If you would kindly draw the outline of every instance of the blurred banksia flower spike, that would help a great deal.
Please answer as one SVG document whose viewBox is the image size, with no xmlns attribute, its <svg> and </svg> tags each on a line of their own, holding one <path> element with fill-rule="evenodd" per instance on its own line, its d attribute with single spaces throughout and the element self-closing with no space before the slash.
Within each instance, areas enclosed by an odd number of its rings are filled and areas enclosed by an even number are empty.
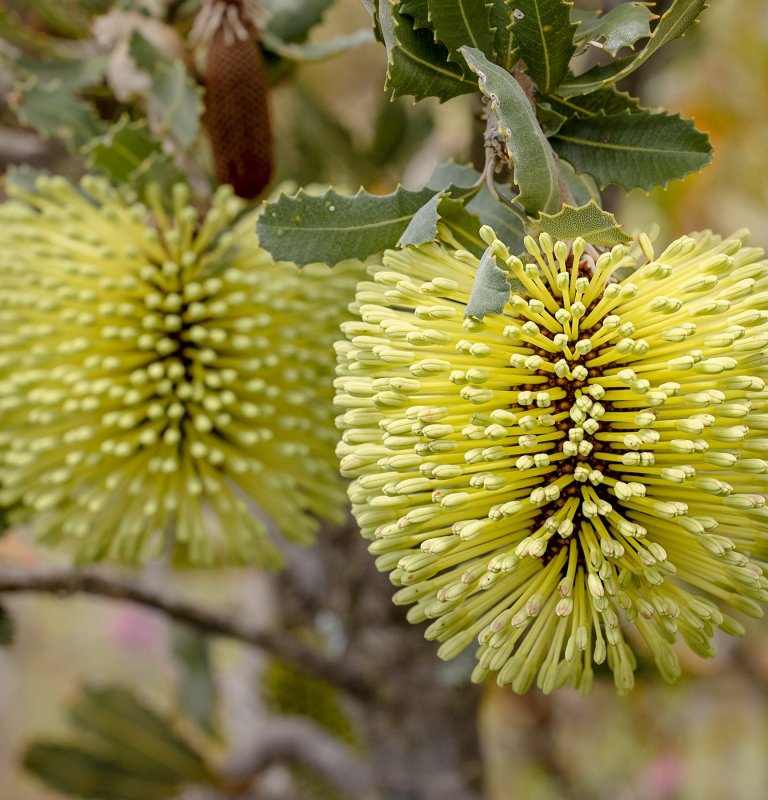
<svg viewBox="0 0 768 800">
<path fill-rule="evenodd" d="M 192 38 L 208 48 L 205 71 L 205 126 L 211 146 L 216 176 L 220 183 L 232 185 L 236 194 L 247 199 L 257 198 L 270 182 L 273 165 L 273 147 L 269 105 L 269 88 L 263 56 L 258 43 L 258 7 L 249 0 L 205 0 L 192 30 Z"/>
<path fill-rule="evenodd" d="M 764 495 L 768 487 L 768 264 L 740 233 L 725 241 L 707 232 L 679 239 L 655 259 L 644 237 L 647 264 L 620 245 L 592 260 L 579 238 L 570 247 L 547 236 L 526 239 L 526 260 L 515 258 L 488 228 L 482 231 L 497 260 L 524 290 L 511 296 L 501 314 L 465 318 L 478 259 L 438 243 L 388 253 L 357 293 L 359 319 L 342 325 L 348 340 L 337 344 L 342 470 L 350 478 L 353 510 L 381 570 L 390 570 L 397 604 L 411 604 L 410 621 L 431 620 L 426 636 L 443 642 L 439 655 L 448 659 L 478 641 L 475 681 L 497 672 L 498 681 L 522 693 L 535 681 L 547 693 L 567 683 L 587 692 L 593 681 L 593 665 L 607 662 L 622 693 L 632 688 L 636 645 L 642 639 L 669 681 L 680 674 L 674 643 L 679 635 L 700 656 L 712 656 L 715 629 L 738 635 L 743 627 L 723 611 L 727 606 L 757 617 L 767 596 L 763 567 L 768 541 Z"/>
<path fill-rule="evenodd" d="M 0 505 L 22 504 L 28 509 L 40 534 L 48 541 L 69 541 L 84 561 L 106 557 L 136 561 L 158 554 L 168 545 L 179 560 L 203 564 L 228 561 L 274 563 L 279 556 L 254 505 L 290 539 L 308 542 L 317 524 L 314 517 L 343 518 L 344 495 L 335 468 L 331 403 L 334 330 L 353 285 L 349 271 L 275 263 L 253 235 L 255 217 L 225 186 L 216 194 L 212 210 L 202 218 L 188 203 L 187 186 L 176 185 L 169 215 L 150 189 L 146 205 L 117 192 L 101 179 L 84 179 L 79 188 L 56 178 L 39 180 L 35 191 L 11 190 L 13 198 L 0 206 L 0 418 Z"/>
</svg>

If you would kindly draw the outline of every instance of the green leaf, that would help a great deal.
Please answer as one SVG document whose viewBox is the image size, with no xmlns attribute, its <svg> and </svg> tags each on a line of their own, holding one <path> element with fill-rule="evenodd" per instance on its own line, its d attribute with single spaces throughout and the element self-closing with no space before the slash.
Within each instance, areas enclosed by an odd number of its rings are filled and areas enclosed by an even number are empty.
<svg viewBox="0 0 768 800">
<path fill-rule="evenodd" d="M 610 86 L 585 95 L 580 95 L 564 98 L 553 95 L 546 99 L 552 109 L 568 117 L 591 117 L 601 113 L 607 115 L 617 114 L 623 111 L 639 112 L 644 110 L 639 105 L 639 101 L 626 93 L 618 91 L 615 87 Z"/>
<path fill-rule="evenodd" d="M 465 318 L 471 316 L 481 319 L 488 314 L 499 314 L 503 312 L 509 297 L 511 288 L 508 278 L 508 273 L 498 267 L 492 250 L 489 246 L 485 251 L 480 261 L 470 297 L 466 307 Z"/>
<path fill-rule="evenodd" d="M 551 141 L 559 154 L 573 165 L 577 171 L 590 174 L 603 186 L 614 183 L 628 191 L 634 188 L 649 190 L 655 186 L 666 186 L 670 181 L 699 170 L 709 162 L 712 150 L 707 135 L 697 130 L 691 121 L 675 116 L 645 111 L 641 113 L 625 112 L 608 116 L 599 115 L 583 119 L 575 118 L 566 123 Z"/>
<path fill-rule="evenodd" d="M 401 13 L 410 16 L 414 21 L 414 27 L 418 29 L 423 28 L 431 29 L 430 18 L 430 4 L 429 0 L 400 0 L 399 7 Z M 385 0 L 379 0 L 380 3 Z"/>
<path fill-rule="evenodd" d="M 542 93 L 547 94 L 553 91 L 566 77 L 570 60 L 575 51 L 573 37 L 577 26 L 570 21 L 570 11 L 572 4 L 566 0 L 513 0 L 514 8 L 512 31 L 518 48 L 519 56 L 525 63 L 527 73 L 534 81 Z"/>
<path fill-rule="evenodd" d="M 325 60 L 375 41 L 373 30 L 365 28 L 327 41 L 316 43 L 287 43 L 266 29 L 261 36 L 261 41 L 264 48 L 284 59 L 297 62 L 313 62 Z"/>
<path fill-rule="evenodd" d="M 435 193 L 430 188 L 410 193 L 401 187 L 390 195 L 373 195 L 361 190 L 354 196 L 344 196 L 330 190 L 321 196 L 311 196 L 301 191 L 294 197 L 283 195 L 274 203 L 268 204 L 258 220 L 257 229 L 261 243 L 276 260 L 292 261 L 300 265 L 316 262 L 323 262 L 332 265 L 349 258 L 363 258 L 395 246 L 415 214 Z"/>
<path fill-rule="evenodd" d="M 495 29 L 494 38 L 494 49 L 495 55 L 494 62 L 503 68 L 508 72 L 512 71 L 519 57 L 517 47 L 512 29 L 513 16 L 512 9 L 506 0 L 492 0 L 491 21 Z"/>
<path fill-rule="evenodd" d="M 461 247 L 480 258 L 486 247 L 479 234 L 479 230 L 482 224 L 480 219 L 476 214 L 469 211 L 464 202 L 447 197 L 442 197 L 438 209 L 440 221 L 448 230 Z"/>
<path fill-rule="evenodd" d="M 554 135 L 560 129 L 567 119 L 567 115 L 564 115 L 554 110 L 551 104 L 547 102 L 538 102 L 536 108 L 536 116 L 544 134 L 548 138 Z"/>
<path fill-rule="evenodd" d="M 541 231 L 548 233 L 554 238 L 564 240 L 570 240 L 580 237 L 587 242 L 596 246 L 611 247 L 615 245 L 631 242 L 632 238 L 626 234 L 616 220 L 614 215 L 601 209 L 594 200 L 580 207 L 565 205 L 562 211 L 555 215 L 540 214 Z"/>
<path fill-rule="evenodd" d="M 105 126 L 96 116 L 93 108 L 64 91 L 58 82 L 44 83 L 32 78 L 20 86 L 12 103 L 12 107 L 23 123 L 34 129 L 45 138 L 56 137 L 64 139 L 75 149 L 80 148 L 103 132 Z"/>
<path fill-rule="evenodd" d="M 572 165 L 564 159 L 560 158 L 558 164 L 565 183 L 574 201 L 578 206 L 587 204 L 592 200 L 600 204 L 601 198 L 600 191 L 594 179 L 590 175 L 577 173 Z"/>
<path fill-rule="evenodd" d="M 154 153 L 146 159 L 139 166 L 130 176 L 130 183 L 133 189 L 141 194 L 150 183 L 159 186 L 161 197 L 170 201 L 172 187 L 178 183 L 184 183 L 187 179 L 176 166 L 172 156 L 166 153 Z"/>
<path fill-rule="evenodd" d="M 149 131 L 144 121 L 133 122 L 126 116 L 111 126 L 105 134 L 90 141 L 83 150 L 90 168 L 104 173 L 117 182 L 128 182 L 131 176 L 149 156 L 162 151 L 161 144 Z"/>
<path fill-rule="evenodd" d="M 190 148 L 197 140 L 203 108 L 202 90 L 189 76 L 183 62 L 169 60 L 148 42 L 138 31 L 134 31 L 130 40 L 130 54 L 139 68 L 148 73 L 152 81 L 148 113 L 151 126 L 160 134 L 170 134 L 183 148 Z"/>
<path fill-rule="evenodd" d="M 481 91 L 490 100 L 490 109 L 498 120 L 499 132 L 505 139 L 507 148 L 514 162 L 514 180 L 520 190 L 518 202 L 531 214 L 541 211 L 552 213 L 558 209 L 560 200 L 557 167 L 549 144 L 541 129 L 528 99 L 517 81 L 503 69 L 488 61 L 480 51 L 465 47 L 461 49 L 471 69 L 477 74 Z"/>
<path fill-rule="evenodd" d="M 31 744 L 24 754 L 22 763 L 24 768 L 56 791 L 68 796 L 88 800 L 165 800 L 178 794 L 179 786 L 175 783 L 168 783 L 136 774 L 118 764 L 114 758 L 103 754 L 85 751 L 70 745 L 39 741 Z"/>
<path fill-rule="evenodd" d="M 325 11 L 333 4 L 333 0 L 261 0 L 260 4 L 266 13 L 267 21 L 267 31 L 282 41 L 290 43 L 300 43 L 306 40 L 312 28 L 321 22 Z"/>
<path fill-rule="evenodd" d="M 514 199 L 510 188 L 503 186 L 496 186 L 495 190 L 501 196 L 505 198 L 506 202 L 502 202 L 492 194 L 488 187 L 484 187 L 466 206 L 468 211 L 478 216 L 481 224 L 492 227 L 496 235 L 509 249 L 513 253 L 521 253 L 525 249 L 523 240 L 526 234 L 525 225 L 525 215 L 521 206 L 517 214 L 511 205 Z"/>
<path fill-rule="evenodd" d="M 448 60 L 448 51 L 446 47 L 434 41 L 431 31 L 427 29 L 416 29 L 412 17 L 402 14 L 394 0 L 379 0 L 379 21 L 381 33 L 387 50 L 388 60 L 387 78 L 385 86 L 391 93 L 393 98 L 403 95 L 412 95 L 417 101 L 434 95 L 442 102 L 459 95 L 477 91 L 475 82 L 463 76 L 461 68 Z"/>
<path fill-rule="evenodd" d="M 44 60 L 29 58 L 18 58 L 14 60 L 12 65 L 15 70 L 37 79 L 42 82 L 56 81 L 68 91 L 72 91 L 99 83 L 103 78 L 108 61 L 108 57 L 104 55 L 94 55 L 89 57 L 70 59 Z"/>
<path fill-rule="evenodd" d="M 173 639 L 173 652 L 181 671 L 179 687 L 179 704 L 182 710 L 206 732 L 212 733 L 216 704 L 216 692 L 211 669 L 209 639 L 190 627 L 181 627 L 175 633 Z"/>
<path fill-rule="evenodd" d="M 582 75 L 568 80 L 562 84 L 558 92 L 563 97 L 585 94 L 620 80 L 630 74 L 645 62 L 663 46 L 680 37 L 697 21 L 699 16 L 707 6 L 707 0 L 673 0 L 672 4 L 659 21 L 645 47 L 638 54 L 602 67 L 593 68 Z"/>
<path fill-rule="evenodd" d="M 415 246 L 437 240 L 439 222 L 438 206 L 442 198 L 442 194 L 436 194 L 414 214 L 397 243 L 398 247 Z"/>
<path fill-rule="evenodd" d="M 464 62 L 458 50 L 465 45 L 471 46 L 481 51 L 491 60 L 494 55 L 494 33 L 491 23 L 491 6 L 484 0 L 429 0 L 429 16 L 435 37 L 448 48 L 449 58 L 463 67 Z"/>
<path fill-rule="evenodd" d="M 578 46 L 583 46 L 588 42 L 599 42 L 605 50 L 614 56 L 624 47 L 633 47 L 636 42 L 651 35 L 650 22 L 655 16 L 644 2 L 628 2 L 617 6 L 605 14 L 583 11 L 577 14 L 572 10 L 572 17 L 580 23 L 574 38 L 574 43 Z"/>
<path fill-rule="evenodd" d="M 428 187 L 436 191 L 447 189 L 452 186 L 468 189 L 478 184 L 481 174 L 471 166 L 466 164 L 460 164 L 450 161 L 438 165 L 434 170 L 427 184 Z"/>
</svg>

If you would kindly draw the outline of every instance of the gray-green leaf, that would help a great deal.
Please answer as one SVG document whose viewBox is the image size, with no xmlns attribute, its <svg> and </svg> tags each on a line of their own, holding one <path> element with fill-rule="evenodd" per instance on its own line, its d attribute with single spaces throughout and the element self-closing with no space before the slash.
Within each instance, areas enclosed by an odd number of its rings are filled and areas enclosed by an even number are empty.
<svg viewBox="0 0 768 800">
<path fill-rule="evenodd" d="M 605 14 L 587 11 L 571 12 L 575 21 L 580 22 L 574 38 L 574 43 L 578 46 L 583 46 L 589 42 L 597 42 L 614 57 L 623 47 L 633 47 L 636 42 L 651 35 L 650 22 L 655 16 L 645 3 L 637 2 L 628 2 L 617 6 Z"/>
<path fill-rule="evenodd" d="M 390 195 L 373 195 L 361 190 L 354 196 L 344 196 L 330 190 L 321 196 L 311 196 L 301 191 L 294 197 L 283 195 L 274 203 L 268 204 L 257 223 L 257 230 L 262 245 L 278 260 L 292 261 L 300 265 L 316 262 L 331 264 L 350 258 L 363 258 L 395 246 L 415 214 L 436 193 L 430 189 L 411 192 L 400 187 Z"/>
<path fill-rule="evenodd" d="M 564 0 L 514 0 L 514 10 L 512 30 L 518 49 L 519 56 L 525 63 L 527 73 L 534 81 L 542 93 L 547 94 L 553 91 L 565 78 L 571 58 L 576 50 L 572 40 L 577 27 L 570 19 L 570 9 L 572 4 Z"/>
<path fill-rule="evenodd" d="M 502 313 L 509 298 L 511 288 L 506 272 L 497 266 L 496 258 L 489 246 L 485 251 L 480 261 L 470 297 L 466 307 L 465 317 L 471 316 L 481 319 L 488 314 L 498 314 Z"/>
<path fill-rule="evenodd" d="M 557 167 L 549 144 L 537 120 L 529 100 L 516 80 L 505 70 L 487 60 L 481 52 L 473 48 L 463 47 L 462 52 L 470 68 L 477 74 L 481 91 L 489 100 L 490 109 L 496 116 L 500 133 L 504 137 L 507 148 L 514 162 L 514 180 L 520 190 L 518 201 L 530 214 L 541 212 L 553 213 L 558 209 L 560 200 Z"/>
<path fill-rule="evenodd" d="M 616 184 L 628 191 L 634 188 L 649 190 L 655 186 L 666 186 L 670 181 L 699 170 L 710 161 L 712 149 L 706 134 L 697 130 L 691 121 L 675 116 L 645 111 L 641 113 L 624 113 L 611 115 L 598 115 L 583 119 L 575 118 L 568 121 L 551 141 L 559 154 L 573 165 L 577 171 L 591 174 L 601 185 Z"/>
<path fill-rule="evenodd" d="M 107 132 L 88 143 L 83 151 L 91 168 L 104 173 L 117 182 L 128 182 L 131 176 L 151 155 L 162 152 L 161 144 L 149 131 L 144 121 L 133 122 L 126 116 L 111 126 Z"/>
<path fill-rule="evenodd" d="M 588 93 L 620 80 L 630 74 L 645 62 L 663 46 L 680 37 L 694 24 L 707 5 L 707 0 L 673 0 L 672 4 L 659 21 L 646 45 L 638 54 L 614 63 L 600 67 L 596 67 L 577 77 L 567 80 L 560 87 L 557 93 L 564 97 Z"/>
<path fill-rule="evenodd" d="M 439 218 L 438 207 L 442 198 L 442 194 L 436 194 L 414 214 L 397 243 L 398 247 L 417 246 L 437 239 Z"/>
<path fill-rule="evenodd" d="M 593 199 L 587 204 L 580 207 L 565 205 L 562 211 L 555 215 L 540 215 L 541 231 L 548 233 L 554 238 L 564 240 L 571 240 L 581 236 L 588 243 L 598 246 L 610 247 L 632 241 L 631 237 L 624 232 L 613 214 L 602 210 Z"/>
</svg>

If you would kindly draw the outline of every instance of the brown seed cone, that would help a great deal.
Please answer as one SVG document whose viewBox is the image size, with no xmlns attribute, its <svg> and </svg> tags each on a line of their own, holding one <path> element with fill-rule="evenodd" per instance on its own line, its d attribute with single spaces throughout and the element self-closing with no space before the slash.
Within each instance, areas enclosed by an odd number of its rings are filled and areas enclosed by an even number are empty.
<svg viewBox="0 0 768 800">
<path fill-rule="evenodd" d="M 255 35 L 244 40 L 227 35 L 226 27 L 222 24 L 210 39 L 205 76 L 206 103 L 204 120 L 213 154 L 215 171 L 218 181 L 232 185 L 236 194 L 247 199 L 256 198 L 270 182 L 273 163 L 273 148 L 269 104 L 269 89 L 264 60 Z"/>
</svg>

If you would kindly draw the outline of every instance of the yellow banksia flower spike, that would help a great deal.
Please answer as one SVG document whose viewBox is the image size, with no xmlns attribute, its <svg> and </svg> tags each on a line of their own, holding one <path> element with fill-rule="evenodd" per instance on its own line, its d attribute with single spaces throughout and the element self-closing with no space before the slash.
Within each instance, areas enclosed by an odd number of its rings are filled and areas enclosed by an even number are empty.
<svg viewBox="0 0 768 800">
<path fill-rule="evenodd" d="M 268 529 L 272 524 L 290 540 L 309 542 L 319 518 L 342 520 L 346 502 L 333 451 L 336 437 L 332 408 L 333 340 L 340 316 L 354 293 L 355 270 L 348 264 L 335 271 L 315 264 L 300 272 L 293 264 L 274 262 L 255 237 L 255 213 L 224 187 L 217 192 L 211 211 L 202 216 L 190 205 L 188 187 L 176 185 L 167 212 L 155 187 L 143 203 L 92 177 L 75 186 L 60 178 L 44 178 L 31 191 L 11 188 L 12 199 L 0 205 L 0 506 L 25 508 L 43 540 L 69 542 L 82 560 L 108 558 L 138 562 L 169 549 L 178 561 L 202 564 L 257 561 L 269 566 L 280 561 Z"/>
<path fill-rule="evenodd" d="M 523 290 L 512 294 L 502 313 L 464 318 L 479 260 L 442 242 L 387 253 L 357 293 L 357 319 L 342 324 L 347 339 L 338 343 L 337 401 L 343 438 L 338 449 L 355 515 L 381 570 L 391 571 L 396 604 L 411 604 L 410 621 L 432 620 L 426 638 L 443 642 L 438 654 L 447 659 L 477 643 L 476 681 L 496 673 L 497 681 L 523 693 L 535 682 L 545 693 L 567 684 L 588 692 L 595 666 L 607 662 L 622 693 L 633 688 L 637 646 L 651 653 L 664 677 L 673 681 L 681 672 L 674 644 L 680 636 L 699 656 L 712 656 L 716 628 L 739 636 L 744 628 L 726 609 L 760 617 L 768 586 L 763 570 L 768 546 L 768 388 L 768 264 L 741 232 L 725 240 L 708 232 L 680 238 L 655 258 L 646 236 L 641 238 L 642 256 L 622 245 L 600 255 L 578 238 L 571 244 L 527 237 L 525 257 L 517 258 L 487 228 L 482 231 L 499 264 Z"/>
</svg>

